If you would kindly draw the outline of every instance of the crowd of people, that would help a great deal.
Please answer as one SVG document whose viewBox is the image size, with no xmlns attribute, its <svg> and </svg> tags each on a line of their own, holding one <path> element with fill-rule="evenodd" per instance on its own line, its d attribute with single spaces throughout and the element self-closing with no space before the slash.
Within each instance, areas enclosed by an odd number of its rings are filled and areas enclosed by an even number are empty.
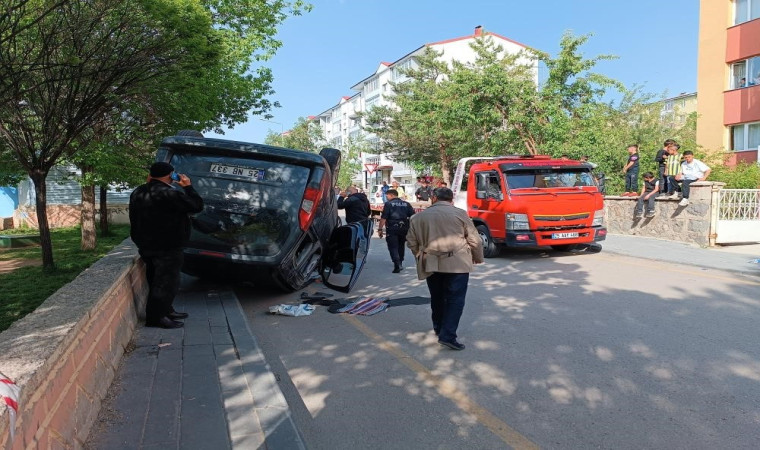
<svg viewBox="0 0 760 450">
<path fill-rule="evenodd" d="M 679 206 L 684 207 L 690 204 L 690 188 L 691 184 L 698 181 L 706 181 L 711 171 L 710 167 L 701 161 L 695 158 L 693 152 L 688 150 L 681 152 L 679 143 L 672 139 L 667 139 L 660 150 L 656 153 L 655 160 L 657 167 L 657 178 L 653 172 L 646 171 L 643 175 L 643 184 L 641 190 L 638 189 L 639 161 L 639 145 L 631 145 L 627 147 L 629 157 L 623 169 L 625 177 L 625 191 L 622 196 L 639 197 L 634 210 L 634 216 L 639 219 L 644 213 L 647 218 L 655 217 L 654 201 L 658 196 L 664 195 L 671 199 L 680 199 Z M 646 201 L 646 212 L 643 210 Z"/>
</svg>

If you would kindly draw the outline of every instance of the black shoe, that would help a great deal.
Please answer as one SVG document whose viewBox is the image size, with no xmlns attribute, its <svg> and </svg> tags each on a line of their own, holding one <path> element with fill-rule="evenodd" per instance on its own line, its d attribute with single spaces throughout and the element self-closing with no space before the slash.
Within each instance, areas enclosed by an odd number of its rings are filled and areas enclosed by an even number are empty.
<svg viewBox="0 0 760 450">
<path fill-rule="evenodd" d="M 438 343 L 453 350 L 463 350 L 465 349 L 465 345 L 460 343 L 455 340 L 450 342 L 439 340 Z"/>
<path fill-rule="evenodd" d="M 438 336 L 440 333 L 440 329 L 433 328 L 435 329 L 433 330 L 436 336 Z"/>
<path fill-rule="evenodd" d="M 400 273 L 402 269 L 400 265 L 395 265 L 393 270 L 392 273 Z"/>
<path fill-rule="evenodd" d="M 183 327 L 184 325 L 183 323 L 172 320 L 168 317 L 164 316 L 156 322 L 146 321 L 146 327 L 156 327 L 168 329 L 174 329 Z"/>
<path fill-rule="evenodd" d="M 167 315 L 168 318 L 173 319 L 185 319 L 190 315 L 187 313 L 185 313 L 173 311 Z"/>
</svg>

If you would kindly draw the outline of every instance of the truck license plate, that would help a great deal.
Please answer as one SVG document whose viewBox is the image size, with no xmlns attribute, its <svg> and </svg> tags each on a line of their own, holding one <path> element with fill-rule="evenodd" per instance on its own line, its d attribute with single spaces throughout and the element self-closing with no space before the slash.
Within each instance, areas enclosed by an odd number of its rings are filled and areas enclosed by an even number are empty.
<svg viewBox="0 0 760 450">
<path fill-rule="evenodd" d="M 552 235 L 552 239 L 565 239 L 576 238 L 580 237 L 578 232 L 569 232 L 567 233 L 553 233 Z"/>
<path fill-rule="evenodd" d="M 233 175 L 239 176 L 259 181 L 264 180 L 265 170 L 259 169 L 254 169 L 246 167 L 212 163 L 209 172 L 213 173 Z"/>
</svg>

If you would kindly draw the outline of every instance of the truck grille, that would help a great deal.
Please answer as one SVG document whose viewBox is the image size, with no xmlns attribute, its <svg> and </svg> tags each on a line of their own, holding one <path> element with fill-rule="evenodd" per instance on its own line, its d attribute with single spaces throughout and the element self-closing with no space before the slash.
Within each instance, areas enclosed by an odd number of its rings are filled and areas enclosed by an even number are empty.
<svg viewBox="0 0 760 450">
<path fill-rule="evenodd" d="M 534 220 L 541 221 L 566 221 L 584 219 L 589 217 L 590 213 L 585 212 L 581 213 L 572 214 L 554 215 L 533 215 Z"/>
<path fill-rule="evenodd" d="M 578 224 L 576 225 L 553 226 L 538 226 L 537 229 L 539 231 L 556 231 L 563 230 L 580 229 L 587 228 L 587 226 L 582 224 Z"/>
</svg>

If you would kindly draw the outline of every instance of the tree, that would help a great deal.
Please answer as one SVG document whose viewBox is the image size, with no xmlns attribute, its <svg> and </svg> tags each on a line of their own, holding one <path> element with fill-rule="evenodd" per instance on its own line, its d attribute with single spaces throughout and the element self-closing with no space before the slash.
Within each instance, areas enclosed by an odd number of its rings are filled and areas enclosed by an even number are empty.
<svg viewBox="0 0 760 450">
<path fill-rule="evenodd" d="M 300 150 L 317 153 L 326 145 L 325 140 L 320 127 L 304 118 L 300 116 L 295 125 L 289 130 L 281 134 L 269 132 L 264 141 L 267 145 L 273 145 Z"/>
<path fill-rule="evenodd" d="M 450 173 L 462 149 L 467 147 L 473 134 L 471 112 L 464 108 L 468 100 L 458 96 L 447 77 L 451 71 L 445 62 L 438 59 L 442 54 L 428 47 L 416 60 L 417 67 L 404 72 L 410 79 L 400 83 L 392 83 L 392 99 L 395 105 L 375 107 L 366 113 L 366 130 L 377 135 L 383 152 L 391 154 L 393 158 L 405 161 L 434 164 L 440 167 L 445 182 L 450 182 Z"/>
<path fill-rule="evenodd" d="M 9 92 L 11 101 L 0 104 L 0 133 L 3 143 L 31 178 L 35 187 L 37 214 L 41 237 L 43 265 L 47 270 L 55 268 L 46 211 L 46 177 L 51 167 L 63 156 L 68 156 L 87 144 L 84 140 L 86 131 L 110 111 L 118 110 L 123 100 L 139 93 L 147 81 L 159 75 L 182 59 L 188 47 L 183 45 L 191 35 L 198 42 L 209 36 L 210 24 L 206 11 L 187 2 L 178 4 L 175 12 L 182 17 L 180 29 L 167 28 L 166 18 L 153 16 L 149 7 L 157 2 L 133 0 L 72 0 L 37 21 L 45 2 L 35 2 L 37 9 L 25 10 L 21 21 L 34 21 L 33 25 L 7 40 L 8 51 L 0 52 L 0 66 L 12 68 L 0 82 L 0 91 Z"/>
</svg>

